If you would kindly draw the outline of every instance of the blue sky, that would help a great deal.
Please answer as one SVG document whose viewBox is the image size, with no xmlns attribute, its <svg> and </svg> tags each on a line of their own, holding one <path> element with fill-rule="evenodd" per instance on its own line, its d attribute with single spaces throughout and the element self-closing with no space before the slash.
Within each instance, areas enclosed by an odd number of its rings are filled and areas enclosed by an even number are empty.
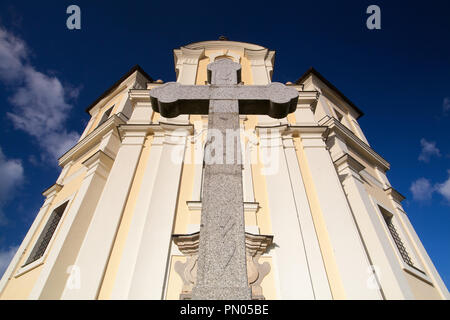
<svg viewBox="0 0 450 320">
<path fill-rule="evenodd" d="M 156 1 L 130 1 L 126 2 L 102 1 L 57 1 L 24 2 L 3 0 L 0 4 L 0 105 L 2 109 L 0 133 L 0 172 L 3 181 L 0 186 L 0 275 L 23 238 L 43 202 L 42 191 L 54 183 L 60 171 L 56 164 L 56 157 L 69 148 L 81 133 L 88 119 L 85 108 L 135 64 L 140 64 L 153 79 L 175 80 L 172 49 L 191 42 L 216 39 L 222 34 L 232 40 L 256 43 L 276 51 L 274 81 L 285 82 L 297 79 L 312 65 L 365 112 L 360 124 L 373 148 L 392 164 L 388 176 L 393 186 L 407 197 L 404 206 L 418 234 L 446 284 L 450 286 L 450 145 L 449 141 L 450 107 L 450 3 L 446 1 L 415 2 L 411 1 L 294 1 L 277 1 L 271 4 L 250 1 L 232 2 L 216 5 L 211 1 L 180 2 Z M 381 7 L 381 30 L 367 30 L 366 25 L 366 7 L 375 3 Z M 66 7 L 76 3 L 81 9 L 81 30 L 67 30 L 66 25 Z"/>
</svg>

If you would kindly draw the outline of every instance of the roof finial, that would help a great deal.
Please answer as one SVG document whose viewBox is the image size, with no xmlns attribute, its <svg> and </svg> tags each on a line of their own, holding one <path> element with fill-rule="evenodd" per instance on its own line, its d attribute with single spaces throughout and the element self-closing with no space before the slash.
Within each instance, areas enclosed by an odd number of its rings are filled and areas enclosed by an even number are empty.
<svg viewBox="0 0 450 320">
<path fill-rule="evenodd" d="M 225 36 L 221 35 L 220 37 L 219 35 L 219 40 L 222 41 L 228 41 L 228 38 Z"/>
</svg>

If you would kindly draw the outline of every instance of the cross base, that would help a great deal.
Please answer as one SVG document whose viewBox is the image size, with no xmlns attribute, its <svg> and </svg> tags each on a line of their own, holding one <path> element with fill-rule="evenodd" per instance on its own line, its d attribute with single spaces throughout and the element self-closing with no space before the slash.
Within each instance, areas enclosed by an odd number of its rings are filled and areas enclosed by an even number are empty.
<svg viewBox="0 0 450 320">
<path fill-rule="evenodd" d="M 193 289 L 192 296 L 192 300 L 252 300 L 251 288 L 249 286 L 243 287 L 208 287 L 198 286 Z"/>
</svg>

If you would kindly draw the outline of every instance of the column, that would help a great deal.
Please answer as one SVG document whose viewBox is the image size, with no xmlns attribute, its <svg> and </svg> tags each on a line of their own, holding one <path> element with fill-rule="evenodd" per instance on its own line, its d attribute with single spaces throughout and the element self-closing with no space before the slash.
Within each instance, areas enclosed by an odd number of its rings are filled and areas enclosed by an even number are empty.
<svg viewBox="0 0 450 320">
<path fill-rule="evenodd" d="M 61 299 L 96 299 L 102 280 L 122 214 L 134 176 L 138 162 L 147 132 L 147 128 L 137 128 L 132 126 L 128 132 L 127 125 L 122 126 L 122 144 L 118 152 L 102 193 L 80 250 L 76 259 L 75 265 L 80 269 L 81 275 L 81 285 L 79 289 L 65 289 Z"/>
<path fill-rule="evenodd" d="M 331 244 L 342 283 L 347 299 L 382 299 L 380 292 L 372 290 L 368 287 L 367 282 L 369 275 L 368 270 L 371 270 L 370 264 L 354 220 L 340 181 L 330 155 L 326 148 L 322 135 L 327 128 L 315 125 L 295 127 L 302 141 L 304 151 L 320 207 Z"/>
<path fill-rule="evenodd" d="M 364 187 L 364 183 L 359 173 L 365 168 L 350 155 L 346 154 L 334 162 L 336 166 L 338 173 L 343 179 L 342 184 L 358 227 L 372 263 L 379 274 L 378 280 L 385 298 L 389 300 L 410 299 L 415 299 L 408 283 L 399 264 L 381 224 L 378 214 L 375 210 Z"/>
<path fill-rule="evenodd" d="M 291 184 L 281 137 L 281 131 L 286 130 L 286 126 L 269 128 L 259 128 L 260 146 L 260 159 L 263 163 L 268 195 L 268 201 L 275 246 L 273 249 L 277 273 L 276 277 L 279 279 L 279 298 L 288 300 L 301 299 L 315 299 L 314 292 L 311 281 L 311 276 L 305 250 L 305 246 L 300 224 L 297 214 L 297 210 L 294 197 L 292 191 Z"/>
<path fill-rule="evenodd" d="M 123 293 L 130 299 L 154 299 L 159 300 L 164 298 L 163 294 L 167 270 L 170 259 L 170 253 L 172 233 L 182 169 L 187 137 L 191 132 L 193 126 L 160 125 L 165 129 L 163 145 L 159 146 L 160 152 L 160 159 L 157 164 L 148 164 L 159 168 L 155 171 L 154 186 L 146 195 L 150 200 L 145 211 L 133 218 L 132 227 L 130 234 L 131 238 L 127 239 L 126 249 L 136 246 L 139 250 L 123 254 L 135 258 L 134 268 L 130 274 L 129 292 Z M 118 290 L 120 285 L 118 283 L 113 291 L 114 297 L 122 295 Z M 131 234 L 134 229 L 141 234 L 140 239 Z M 137 230 L 137 225 L 142 223 L 142 230 Z M 128 283 L 123 289 L 127 290 Z"/>
</svg>

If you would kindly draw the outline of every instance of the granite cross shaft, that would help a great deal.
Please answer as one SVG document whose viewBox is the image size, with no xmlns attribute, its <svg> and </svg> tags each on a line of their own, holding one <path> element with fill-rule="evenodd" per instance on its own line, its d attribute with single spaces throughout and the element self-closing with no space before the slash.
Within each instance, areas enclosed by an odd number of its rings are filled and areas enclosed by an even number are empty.
<svg viewBox="0 0 450 320">
<path fill-rule="evenodd" d="M 169 118 L 184 114 L 208 114 L 208 136 L 205 148 L 204 173 L 197 280 L 192 294 L 193 299 L 210 300 L 208 299 L 223 300 L 232 299 L 241 300 L 252 299 L 247 277 L 242 179 L 241 150 L 239 132 L 239 114 L 265 114 L 275 118 L 282 118 L 295 111 L 298 98 L 298 91 L 275 82 L 265 86 L 245 86 L 240 83 L 241 65 L 226 59 L 221 59 L 208 65 L 208 85 L 182 85 L 178 83 L 168 83 L 150 91 L 152 108 L 163 116 Z M 230 133 L 234 135 L 231 149 L 228 142 Z M 217 157 L 223 161 L 216 160 L 218 153 L 224 157 Z"/>
</svg>

